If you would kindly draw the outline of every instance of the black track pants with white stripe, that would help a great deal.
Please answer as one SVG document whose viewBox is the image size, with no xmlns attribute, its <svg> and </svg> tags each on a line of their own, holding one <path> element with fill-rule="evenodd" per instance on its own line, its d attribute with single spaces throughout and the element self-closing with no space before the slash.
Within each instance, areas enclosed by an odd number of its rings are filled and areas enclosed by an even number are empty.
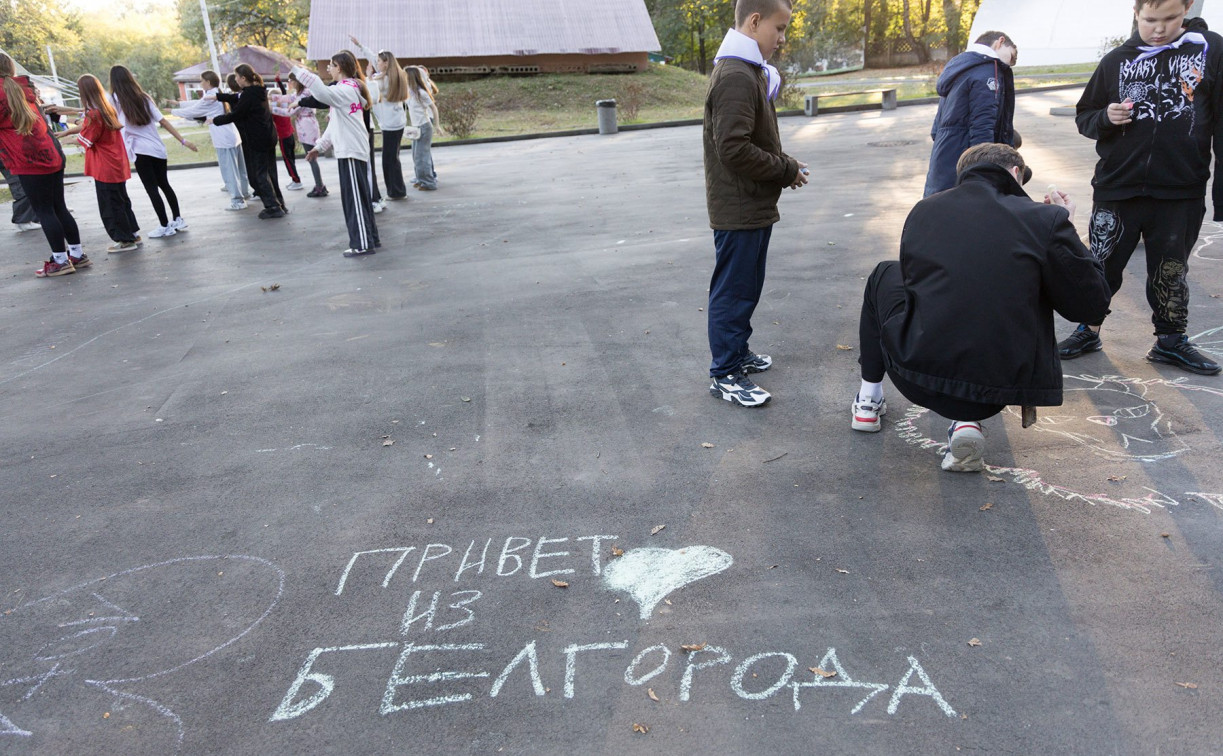
<svg viewBox="0 0 1223 756">
<path fill-rule="evenodd" d="M 338 164 L 342 204 L 349 235 L 349 245 L 351 249 L 358 250 L 372 249 L 379 243 L 379 239 L 373 212 L 368 167 L 366 161 L 350 158 L 338 158 Z"/>
</svg>

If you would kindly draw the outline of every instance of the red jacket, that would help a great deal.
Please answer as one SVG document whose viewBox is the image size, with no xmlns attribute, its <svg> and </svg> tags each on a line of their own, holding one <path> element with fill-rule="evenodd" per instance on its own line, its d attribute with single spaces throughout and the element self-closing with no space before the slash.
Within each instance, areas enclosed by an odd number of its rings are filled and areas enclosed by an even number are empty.
<svg viewBox="0 0 1223 756">
<path fill-rule="evenodd" d="M 96 181 L 106 183 L 124 183 L 132 176 L 121 129 L 109 129 L 105 124 L 98 110 L 92 109 L 86 112 L 81 131 L 77 134 L 77 141 L 85 148 L 85 175 L 93 177 Z"/>
<path fill-rule="evenodd" d="M 64 167 L 64 161 L 37 106 L 37 99 L 27 76 L 14 76 L 14 80 L 22 87 L 27 101 L 39 114 L 31 134 L 27 136 L 19 135 L 13 127 L 7 94 L 0 85 L 0 160 L 13 175 L 44 175 L 57 172 Z"/>
</svg>

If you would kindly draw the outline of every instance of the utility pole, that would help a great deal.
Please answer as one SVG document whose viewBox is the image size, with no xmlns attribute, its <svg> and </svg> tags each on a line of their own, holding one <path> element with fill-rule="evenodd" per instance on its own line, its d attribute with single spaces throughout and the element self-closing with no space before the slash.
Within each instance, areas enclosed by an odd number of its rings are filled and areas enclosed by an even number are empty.
<svg viewBox="0 0 1223 756">
<path fill-rule="evenodd" d="M 59 85 L 59 80 L 55 63 L 51 47 L 49 45 L 46 47 L 52 78 L 57 86 Z"/>
<path fill-rule="evenodd" d="M 213 71 L 221 75 L 216 47 L 214 41 L 207 7 L 206 0 L 199 0 L 200 8 L 210 54 L 210 58 Z"/>
</svg>

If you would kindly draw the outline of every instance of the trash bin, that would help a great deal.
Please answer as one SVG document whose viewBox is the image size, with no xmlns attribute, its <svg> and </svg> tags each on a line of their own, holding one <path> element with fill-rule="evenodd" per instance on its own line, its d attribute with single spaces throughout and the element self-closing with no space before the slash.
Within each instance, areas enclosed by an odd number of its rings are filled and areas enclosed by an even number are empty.
<svg viewBox="0 0 1223 756">
<path fill-rule="evenodd" d="M 600 134 L 614 134 L 618 132 L 616 109 L 617 104 L 615 99 L 605 99 L 596 101 L 598 117 L 598 126 Z"/>
</svg>

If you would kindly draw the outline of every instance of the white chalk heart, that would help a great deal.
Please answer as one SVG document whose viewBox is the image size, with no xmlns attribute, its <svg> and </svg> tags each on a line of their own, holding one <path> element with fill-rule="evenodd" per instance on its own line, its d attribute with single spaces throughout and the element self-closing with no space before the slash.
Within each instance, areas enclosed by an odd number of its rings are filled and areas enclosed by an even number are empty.
<svg viewBox="0 0 1223 756">
<path fill-rule="evenodd" d="M 648 620 L 657 604 L 671 593 L 693 582 L 722 572 L 734 564 L 731 555 L 713 547 L 698 545 L 676 550 L 660 548 L 641 548 L 629 550 L 606 566 L 603 571 L 603 583 L 606 588 L 627 593 L 639 606 L 641 619 Z"/>
</svg>

